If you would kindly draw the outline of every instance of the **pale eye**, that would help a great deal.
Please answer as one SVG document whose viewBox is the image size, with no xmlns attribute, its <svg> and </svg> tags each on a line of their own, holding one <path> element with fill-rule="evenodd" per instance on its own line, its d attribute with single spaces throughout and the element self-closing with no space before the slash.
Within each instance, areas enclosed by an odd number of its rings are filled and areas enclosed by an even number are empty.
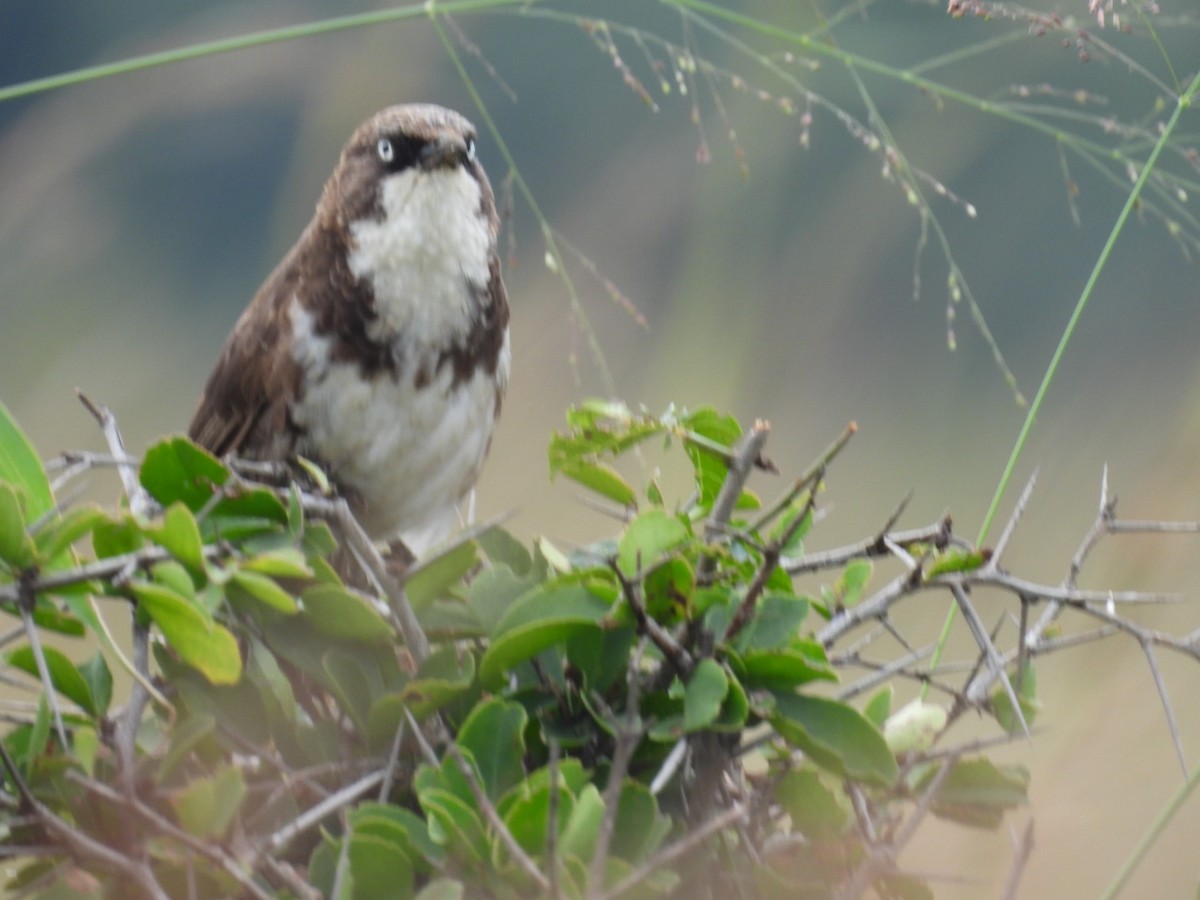
<svg viewBox="0 0 1200 900">
<path fill-rule="evenodd" d="M 468 139 L 466 144 L 467 158 L 471 161 L 476 161 L 476 143 L 474 139 Z"/>
<path fill-rule="evenodd" d="M 392 142 L 387 138 L 380 138 L 377 144 L 377 153 L 380 160 L 386 164 L 392 163 L 395 153 Z"/>
</svg>

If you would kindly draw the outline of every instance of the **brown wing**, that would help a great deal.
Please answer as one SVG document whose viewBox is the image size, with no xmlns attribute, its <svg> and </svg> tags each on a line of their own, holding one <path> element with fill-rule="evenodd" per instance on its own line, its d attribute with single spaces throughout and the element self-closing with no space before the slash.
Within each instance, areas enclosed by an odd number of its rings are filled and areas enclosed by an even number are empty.
<svg viewBox="0 0 1200 900">
<path fill-rule="evenodd" d="M 300 283 L 295 263 L 301 241 L 269 277 L 230 333 L 193 415 L 188 434 L 190 438 L 219 456 L 230 454 L 261 459 L 283 459 L 293 451 L 297 433 L 289 421 L 288 410 L 299 388 L 300 371 L 290 351 L 291 325 L 286 311 Z"/>
</svg>

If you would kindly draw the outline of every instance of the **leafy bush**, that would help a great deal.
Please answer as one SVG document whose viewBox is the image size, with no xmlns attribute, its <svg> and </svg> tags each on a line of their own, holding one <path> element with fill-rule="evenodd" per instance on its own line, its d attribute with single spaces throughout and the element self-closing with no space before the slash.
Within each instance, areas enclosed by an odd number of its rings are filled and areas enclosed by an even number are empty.
<svg viewBox="0 0 1200 900">
<path fill-rule="evenodd" d="M 1027 797 L 1027 772 L 991 761 L 978 740 L 951 745 L 954 725 L 971 709 L 993 718 L 999 740 L 1025 733 L 1038 710 L 1030 641 L 1002 654 L 968 599 L 975 585 L 999 586 L 1027 607 L 1044 600 L 1102 618 L 1121 595 L 1033 585 L 1004 574 L 996 557 L 954 537 L 948 518 L 904 533 L 890 520 L 878 534 L 846 548 L 809 552 L 827 472 L 853 426 L 778 497 L 765 503 L 745 486 L 753 468 L 772 468 L 762 451 L 769 430 L 705 409 L 651 416 L 612 402 L 589 402 L 569 411 L 567 430 L 550 441 L 550 471 L 586 486 L 612 505 L 622 524 L 611 539 L 566 552 L 544 537 L 527 546 L 496 525 L 481 525 L 395 577 L 335 497 L 269 479 L 269 467 L 220 462 L 179 436 L 165 439 L 129 461 L 102 410 L 113 455 L 69 454 L 66 473 L 110 464 L 127 473 L 128 505 L 56 507 L 47 473 L 14 422 L 0 409 L 0 606 L 21 623 L 9 634 L 8 668 L 41 684 L 37 702 L 13 717 L 1 744 L 6 853 L 22 860 L 8 887 L 39 897 L 774 896 L 931 896 L 929 886 L 896 866 L 896 856 L 929 815 L 970 827 L 994 828 Z M 915 650 L 843 684 L 897 601 L 928 590 L 952 594 L 980 648 L 976 665 L 955 688 Z M 689 497 L 668 501 L 655 479 L 640 493 L 620 472 L 620 458 L 654 442 L 691 473 Z M 896 709 L 893 682 L 909 677 L 950 691 L 946 706 L 920 697 Z M 875 560 L 899 560 L 897 575 L 874 589 Z M 124 610 L 131 614 L 132 655 L 112 633 Z"/>
</svg>

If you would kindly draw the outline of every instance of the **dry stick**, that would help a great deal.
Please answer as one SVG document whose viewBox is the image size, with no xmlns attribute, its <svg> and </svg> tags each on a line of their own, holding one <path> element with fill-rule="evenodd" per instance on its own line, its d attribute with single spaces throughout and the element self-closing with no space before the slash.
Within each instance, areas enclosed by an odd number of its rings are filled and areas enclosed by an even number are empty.
<svg viewBox="0 0 1200 900">
<path fill-rule="evenodd" d="M 395 772 L 399 764 L 400 752 L 403 738 L 407 724 L 407 720 L 401 718 L 396 730 L 385 769 L 385 776 L 380 786 L 378 797 L 379 803 L 385 803 L 392 789 Z"/>
<path fill-rule="evenodd" d="M 769 424 L 761 420 L 756 420 L 749 431 L 740 438 L 733 450 L 733 459 L 729 462 L 726 476 L 715 500 L 705 531 L 705 539 L 710 542 L 716 540 L 722 533 L 731 516 L 736 503 L 755 463 L 759 459 L 770 430 Z"/>
<path fill-rule="evenodd" d="M 464 778 L 480 810 L 489 824 L 495 831 L 515 862 L 534 882 L 540 891 L 548 891 L 551 882 L 523 849 L 500 817 L 494 805 L 483 789 L 473 767 L 469 765 L 456 744 L 451 740 L 447 745 L 447 754 L 453 759 Z M 440 767 L 441 762 L 421 731 L 419 724 L 407 707 L 404 713 L 426 761 L 435 768 Z"/>
<path fill-rule="evenodd" d="M 752 530 L 759 530 L 787 508 L 813 481 L 816 474 L 825 470 L 840 453 L 857 431 L 857 423 L 851 421 L 839 436 L 829 445 L 822 452 L 794 482 L 790 489 L 768 508 L 752 526 Z M 736 493 L 732 500 L 738 499 Z"/>
<path fill-rule="evenodd" d="M 66 776 L 93 793 L 106 799 L 112 803 L 125 806 L 164 835 L 171 837 L 222 868 L 237 881 L 248 894 L 260 900 L 271 900 L 271 895 L 256 884 L 251 876 L 237 860 L 222 850 L 218 845 L 205 843 L 182 829 L 153 809 L 132 796 L 122 794 L 102 783 L 71 770 Z"/>
<path fill-rule="evenodd" d="M 997 566 L 999 559 L 1005 551 L 1018 523 L 1026 509 L 1038 477 L 1039 468 L 1035 467 L 1020 494 L 1012 512 L 994 548 L 988 564 L 993 567 Z"/>
<path fill-rule="evenodd" d="M 649 614 L 641 597 L 640 586 L 641 582 L 629 579 L 620 570 L 614 559 L 610 565 L 620 584 L 627 603 L 634 614 L 641 632 L 647 636 L 659 649 L 670 663 L 680 677 L 686 679 L 693 670 L 694 662 L 692 655 Z"/>
<path fill-rule="evenodd" d="M 848 700 L 877 686 L 916 662 L 930 655 L 936 645 L 931 644 L 915 650 L 893 661 L 882 666 L 867 676 L 835 693 L 834 698 L 840 700 Z"/>
<path fill-rule="evenodd" d="M 641 686 L 639 674 L 645 639 L 643 639 L 627 667 L 627 684 L 626 711 L 614 724 L 616 743 L 608 778 L 603 797 L 604 815 L 588 871 L 586 900 L 597 900 L 604 895 L 602 889 L 621 792 L 628 769 L 629 762 L 642 736 L 639 713 Z"/>
<path fill-rule="evenodd" d="M 967 542 L 955 537 L 950 530 L 950 520 L 947 515 L 937 522 L 921 528 L 883 534 L 841 547 L 806 554 L 801 557 L 785 560 L 784 567 L 789 574 L 798 575 L 842 566 L 854 559 L 894 555 L 894 550 L 888 544 L 904 547 L 916 544 L 931 544 L 939 548 L 953 542 L 964 547 L 970 546 Z"/>
<path fill-rule="evenodd" d="M 1153 645 L 1142 641 L 1141 647 L 1147 659 L 1148 664 L 1167 719 L 1169 729 L 1173 742 L 1185 779 L 1189 776 L 1188 766 L 1177 721 L 1171 705 L 1169 695 L 1154 653 Z"/>
<path fill-rule="evenodd" d="M 620 881 L 610 890 L 600 895 L 601 900 L 611 900 L 623 894 L 698 847 L 711 835 L 744 818 L 747 814 L 746 806 L 738 804 L 712 818 L 685 837 L 656 854 Z"/>
<path fill-rule="evenodd" d="M 1031 819 L 1026 825 L 1019 840 L 1016 844 L 1014 856 L 1003 891 L 1000 896 L 1002 900 L 1017 900 L 1019 883 L 1033 851 L 1033 823 Z"/>
<path fill-rule="evenodd" d="M 381 783 L 385 776 L 384 770 L 377 770 L 361 778 L 324 799 L 311 807 L 287 825 L 274 832 L 266 841 L 264 849 L 272 853 L 277 852 L 282 849 L 299 834 L 319 823 L 326 816 L 340 808 L 348 805 Z"/>
<path fill-rule="evenodd" d="M 20 774 L 6 748 L 0 742 L 0 759 L 21 796 L 23 804 L 32 812 L 38 824 L 60 839 L 72 855 L 83 860 L 89 859 L 124 874 L 135 882 L 154 900 L 170 900 L 169 896 L 157 882 L 148 866 L 129 859 L 73 827 L 36 799 Z"/>
<path fill-rule="evenodd" d="M 315 888 L 297 873 L 291 865 L 269 856 L 263 862 L 269 874 L 274 877 L 276 883 L 283 884 L 297 897 L 301 900 L 324 900 L 324 896 L 321 891 Z"/>
<path fill-rule="evenodd" d="M 735 637 L 750 619 L 768 580 L 780 563 L 782 548 L 788 545 L 815 507 L 816 497 L 815 485 L 819 483 L 824 476 L 825 469 L 820 467 L 814 477 L 804 509 L 792 522 L 781 536 L 764 550 L 762 562 L 721 639 L 721 643 L 727 643 Z"/>
<path fill-rule="evenodd" d="M 130 611 L 132 623 L 133 665 L 138 676 L 131 687 L 129 698 L 124 709 L 119 715 L 115 732 L 115 741 L 121 773 L 128 789 L 133 790 L 136 766 L 136 737 L 143 713 L 150 696 L 146 686 L 149 682 L 149 625 L 140 623 L 135 609 Z"/>
<path fill-rule="evenodd" d="M 408 600 L 403 587 L 392 578 L 379 551 L 367 535 L 343 498 L 335 501 L 335 518 L 352 550 L 364 564 L 366 571 L 375 579 L 386 595 L 405 644 L 419 666 L 429 657 L 429 642 Z"/>
<path fill-rule="evenodd" d="M 78 398 L 100 425 L 111 454 L 115 458 L 128 457 L 124 443 L 119 431 L 115 417 L 107 406 L 95 404 L 77 387 L 76 392 Z M 145 518 L 153 506 L 153 502 L 138 480 L 136 465 L 118 465 L 118 472 L 126 495 L 130 503 L 130 510 L 136 518 Z"/>
<path fill-rule="evenodd" d="M 559 798 L 558 785 L 559 776 L 560 746 L 557 738 L 551 737 L 549 741 L 549 752 L 548 767 L 549 789 L 547 816 L 547 830 L 545 850 L 548 868 L 548 878 L 549 882 L 548 893 L 552 900 L 559 900 L 561 895 L 558 880 L 558 864 L 557 825 Z"/>
<path fill-rule="evenodd" d="M 952 585 L 951 590 L 957 604 L 976 642 L 986 659 L 993 678 L 1001 681 L 1002 685 L 1025 735 L 1030 737 L 1030 731 L 1015 691 L 1004 669 L 1004 661 L 1001 657 L 969 599 L 966 590 L 960 585 Z"/>
<path fill-rule="evenodd" d="M 67 753 L 70 747 L 58 702 L 57 695 L 42 648 L 39 634 L 31 612 L 32 603 L 21 602 L 19 606 L 23 626 L 32 651 L 43 688 L 43 695 L 53 715 L 57 735 L 63 752 Z M 28 598 L 32 601 L 36 598 L 31 594 Z"/>
<path fill-rule="evenodd" d="M 1067 574 L 1061 586 L 1073 589 L 1077 587 L 1078 578 L 1087 557 L 1108 531 L 1109 524 L 1115 511 L 1116 498 L 1109 499 L 1108 480 L 1108 469 L 1107 464 L 1103 467 L 1097 517 L 1084 537 L 1072 558 Z M 1045 632 L 1058 617 L 1064 604 L 1052 601 L 1039 617 L 1028 638 L 1028 642 L 1035 645 L 1040 642 Z"/>
</svg>

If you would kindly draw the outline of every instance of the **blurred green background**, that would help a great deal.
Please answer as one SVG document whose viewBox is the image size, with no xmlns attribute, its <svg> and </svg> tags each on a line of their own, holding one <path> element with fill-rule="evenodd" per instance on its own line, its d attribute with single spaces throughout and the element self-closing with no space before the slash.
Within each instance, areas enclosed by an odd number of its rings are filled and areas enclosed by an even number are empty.
<svg viewBox="0 0 1200 900">
<path fill-rule="evenodd" d="M 796 473 L 853 418 L 861 431 L 828 476 L 828 515 L 809 545 L 831 546 L 875 531 L 909 488 L 915 492 L 902 526 L 924 525 L 949 507 L 962 534 L 975 535 L 1024 415 L 961 304 L 954 352 L 946 347 L 947 262 L 933 239 L 916 265 L 921 220 L 876 156 L 829 111 L 814 106 L 807 147 L 802 144 L 804 94 L 769 71 L 763 59 L 861 122 L 869 115 L 845 67 L 738 30 L 715 35 L 663 5 L 611 2 L 514 6 L 499 14 L 459 16 L 459 52 L 547 220 L 638 307 L 644 328 L 577 261 L 571 268 L 588 325 L 575 314 L 561 280 L 546 267 L 539 223 L 518 196 L 506 226 L 507 282 L 513 303 L 514 379 L 478 498 L 482 516 L 515 508 L 514 531 L 567 543 L 606 534 L 612 525 L 546 477 L 545 444 L 570 401 L 609 391 L 588 342 L 601 346 L 618 397 L 653 408 L 704 403 L 774 425 L 768 452 L 785 474 Z M 72 395 L 76 386 L 113 409 L 134 452 L 158 435 L 183 429 L 222 339 L 258 284 L 303 227 L 346 135 L 367 115 L 396 101 L 431 100 L 481 118 L 428 20 L 415 20 L 247 49 L 0 104 L 0 394 L 46 457 L 68 448 L 103 448 L 99 430 Z M 1041 478 L 1006 561 L 1012 571 L 1056 583 L 1095 515 L 1103 465 L 1126 517 L 1200 520 L 1200 292 L 1195 264 L 1154 215 L 1141 214 L 1122 235 L 1039 419 L 1002 517 L 1036 464 Z M 1128 190 L 1068 156 L 1070 184 L 1047 136 L 863 71 L 864 87 L 908 160 L 978 209 L 977 218 L 925 187 L 954 255 L 1024 392 L 1031 396 Z M 1036 844 L 1021 896 L 1091 896 L 1101 890 L 1182 778 L 1144 657 L 1130 641 L 1113 641 L 1043 660 L 1040 734 L 1001 753 L 1033 769 L 1031 808 Z M 1035 38 L 1027 21 L 950 19 L 941 3 L 798 4 L 767 1 L 723 4 L 797 32 L 829 20 L 838 47 L 901 68 L 988 41 L 998 45 L 926 72 L 932 79 L 992 101 L 1014 101 L 1014 86 L 1089 92 L 1087 100 L 1040 98 L 1065 113 L 1042 116 L 1092 140 L 1104 141 L 1099 115 L 1148 126 L 1168 115 L 1150 78 L 1092 46 L 1085 64 L 1070 31 Z M 335 2 L 50 4 L 11 0 L 0 6 L 0 85 L 105 61 L 350 12 Z M 1139 615 L 1152 626 L 1188 632 L 1200 621 L 1198 537 L 1110 538 L 1084 569 L 1085 586 L 1183 591 L 1189 603 Z M 1012 856 L 1009 830 L 979 833 L 931 825 L 900 861 L 937 881 L 939 897 L 995 897 Z M 1151 854 L 1130 896 L 1190 896 L 1200 875 L 1195 849 L 1200 812 L 1193 801 Z M 1098 28 L 1081 0 L 1050 6 L 1170 84 L 1168 65 L 1135 17 L 1133 35 Z M 1191 764 L 1200 758 L 1200 666 L 1161 658 Z M 1156 19 L 1166 57 L 1185 84 L 1200 62 L 1195 8 L 1183 2 Z M 610 31 L 623 62 L 655 98 L 656 110 L 626 84 L 599 31 L 572 17 L 602 15 L 638 27 L 641 41 Z M 657 35 L 713 63 L 680 85 Z M 946 605 L 930 596 L 928 609 L 905 611 L 921 643 L 934 639 Z M 486 131 L 480 153 L 500 193 L 507 170 Z M 1180 129 L 1195 146 L 1200 116 L 1189 112 Z M 986 620 L 1002 612 L 1000 597 L 980 599 Z M 94 490 L 113 497 L 117 486 L 97 475 Z M 755 486 L 767 495 L 786 483 L 762 478 Z"/>
</svg>

